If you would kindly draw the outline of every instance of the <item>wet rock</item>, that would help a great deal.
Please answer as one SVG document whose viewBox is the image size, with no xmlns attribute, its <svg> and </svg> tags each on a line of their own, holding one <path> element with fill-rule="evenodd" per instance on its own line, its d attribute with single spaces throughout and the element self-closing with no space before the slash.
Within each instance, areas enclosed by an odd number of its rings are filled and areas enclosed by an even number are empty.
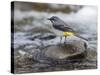
<svg viewBox="0 0 100 75">
<path fill-rule="evenodd" d="M 32 55 L 29 54 L 25 52 L 20 50 L 18 54 L 15 56 L 14 57 L 14 64 L 15 62 L 14 66 L 18 68 L 24 68 L 29 66 L 35 63 L 36 62 L 32 59 Z"/>
<path fill-rule="evenodd" d="M 45 35 L 39 38 L 42 40 L 47 40 L 54 39 L 56 36 L 53 34 L 49 34 Z"/>
<path fill-rule="evenodd" d="M 33 40 L 38 39 L 43 40 L 47 40 L 54 39 L 56 36 L 52 33 L 37 33 L 35 34 L 31 37 L 28 39 Z"/>
<path fill-rule="evenodd" d="M 72 38 L 76 38 L 74 39 L 72 39 L 72 40 L 68 38 L 66 42 L 66 43 L 56 45 L 52 45 L 46 48 L 45 49 L 45 55 L 48 57 L 55 59 L 62 59 L 76 57 L 74 56 L 80 55 L 80 57 L 77 58 L 81 58 L 81 55 L 82 53 L 83 55 L 86 50 L 86 45 L 87 45 L 85 41 L 83 41 L 79 38 L 75 39 L 77 38 L 75 37 L 70 37 Z"/>
<path fill-rule="evenodd" d="M 39 50 L 35 50 L 37 51 L 34 51 L 33 55 L 33 59 L 38 62 L 41 63 L 47 64 L 51 64 L 52 63 L 52 59 L 46 56 L 45 57 L 44 51 Z"/>
</svg>

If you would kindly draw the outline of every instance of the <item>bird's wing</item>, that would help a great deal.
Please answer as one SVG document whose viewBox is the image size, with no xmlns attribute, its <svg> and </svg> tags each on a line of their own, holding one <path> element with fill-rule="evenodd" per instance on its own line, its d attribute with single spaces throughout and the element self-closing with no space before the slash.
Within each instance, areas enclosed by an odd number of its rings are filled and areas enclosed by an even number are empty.
<svg viewBox="0 0 100 75">
<path fill-rule="evenodd" d="M 76 32 L 73 30 L 73 29 L 68 26 L 64 25 L 59 25 L 59 27 L 58 28 L 64 31 Z"/>
</svg>

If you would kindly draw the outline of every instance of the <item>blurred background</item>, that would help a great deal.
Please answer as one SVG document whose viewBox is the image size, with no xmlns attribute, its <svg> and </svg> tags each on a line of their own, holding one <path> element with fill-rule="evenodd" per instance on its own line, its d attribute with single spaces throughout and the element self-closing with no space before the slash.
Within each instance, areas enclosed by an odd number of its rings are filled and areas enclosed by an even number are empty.
<svg viewBox="0 0 100 75">
<path fill-rule="evenodd" d="M 89 40 L 88 43 L 89 49 L 96 52 L 97 48 L 97 7 L 95 6 L 91 6 L 75 5 L 71 5 L 65 4 L 67 5 L 61 4 L 57 4 L 41 3 L 37 3 L 19 2 L 14 2 L 14 10 L 11 11 L 14 11 L 14 42 L 15 57 L 16 55 L 15 59 L 19 58 L 20 53 L 21 54 L 24 54 L 26 52 L 31 53 L 34 47 L 39 46 L 41 46 L 40 40 L 42 40 L 43 43 L 44 41 L 46 45 L 50 44 L 52 42 L 47 42 L 50 40 L 55 38 L 56 37 L 52 30 L 52 26 L 51 22 L 46 19 L 49 18 L 53 16 L 57 16 L 63 20 L 78 32 L 79 32 L 79 34 Z M 55 39 L 58 41 L 59 41 L 59 39 Z M 96 60 L 96 56 L 92 56 L 95 57 Z M 43 39 L 45 38 L 46 40 Z"/>
</svg>

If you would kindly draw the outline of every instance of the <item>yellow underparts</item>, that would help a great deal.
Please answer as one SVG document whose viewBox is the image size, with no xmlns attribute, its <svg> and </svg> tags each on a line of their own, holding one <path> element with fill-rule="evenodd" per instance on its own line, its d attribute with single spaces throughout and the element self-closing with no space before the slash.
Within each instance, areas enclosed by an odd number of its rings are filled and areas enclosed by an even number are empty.
<svg viewBox="0 0 100 75">
<path fill-rule="evenodd" d="M 72 32 L 63 32 L 63 36 L 67 36 L 65 37 L 70 36 L 71 36 L 75 34 Z"/>
</svg>

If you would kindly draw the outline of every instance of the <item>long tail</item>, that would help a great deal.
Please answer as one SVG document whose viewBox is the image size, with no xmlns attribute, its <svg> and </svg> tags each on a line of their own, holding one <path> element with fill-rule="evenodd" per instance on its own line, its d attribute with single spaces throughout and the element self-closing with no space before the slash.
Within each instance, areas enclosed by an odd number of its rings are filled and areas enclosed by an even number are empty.
<svg viewBox="0 0 100 75">
<path fill-rule="evenodd" d="M 74 35 L 87 41 L 89 40 L 77 34 Z"/>
</svg>

